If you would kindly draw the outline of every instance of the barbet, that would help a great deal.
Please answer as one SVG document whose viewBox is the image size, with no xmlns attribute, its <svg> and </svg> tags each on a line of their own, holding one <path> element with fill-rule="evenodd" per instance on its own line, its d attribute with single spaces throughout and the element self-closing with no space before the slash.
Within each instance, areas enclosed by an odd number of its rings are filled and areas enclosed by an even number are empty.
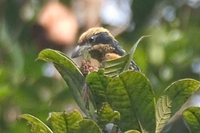
<svg viewBox="0 0 200 133">
<path fill-rule="evenodd" d="M 114 37 L 107 29 L 100 27 L 93 27 L 95 28 L 91 28 L 82 34 L 79 39 L 76 47 L 72 53 L 72 58 L 81 57 L 80 69 L 82 73 L 86 76 L 89 72 L 98 71 L 100 67 L 101 68 L 104 61 L 113 60 L 121 57 L 127 54 L 126 53 L 120 46 L 119 43 Z M 88 110 L 89 108 L 89 101 L 90 97 L 89 88 L 86 83 L 83 88 L 82 95 L 85 102 L 85 105 Z M 134 61 L 131 61 L 129 68 L 135 71 L 139 71 L 139 69 L 137 65 L 136 65 Z"/>
<path fill-rule="evenodd" d="M 80 67 L 83 74 L 86 75 L 90 72 L 94 71 L 98 71 L 99 67 L 101 67 L 103 62 L 106 61 L 116 59 L 121 57 L 125 55 L 126 54 L 125 50 L 124 50 L 121 48 L 119 43 L 110 32 L 106 29 L 102 27 L 93 27 L 95 28 L 91 28 L 82 34 L 79 39 L 76 47 L 73 52 L 71 57 L 74 58 L 81 56 L 83 57 L 83 59 Z M 129 68 L 135 71 L 139 71 L 140 70 L 138 66 L 136 65 L 134 61 L 131 61 L 130 66 Z"/>
</svg>

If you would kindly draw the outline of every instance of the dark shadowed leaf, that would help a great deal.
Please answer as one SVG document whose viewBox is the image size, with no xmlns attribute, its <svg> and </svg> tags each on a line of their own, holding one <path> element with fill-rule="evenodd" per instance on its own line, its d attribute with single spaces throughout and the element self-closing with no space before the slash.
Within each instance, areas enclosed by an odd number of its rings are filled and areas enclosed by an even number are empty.
<svg viewBox="0 0 200 133">
<path fill-rule="evenodd" d="M 81 95 L 82 92 L 81 92 L 84 85 L 84 77 L 76 65 L 70 58 L 66 56 L 62 53 L 58 51 L 50 49 L 45 49 L 40 52 L 38 58 L 39 60 L 43 60 L 47 62 L 52 62 L 55 66 L 69 87 L 69 88 L 72 93 L 74 97 L 74 98 L 79 106 L 86 115 L 90 115 L 89 114 L 86 108 L 85 109 L 85 104 L 83 99 Z"/>
<path fill-rule="evenodd" d="M 138 129 L 143 130 L 143 128 L 150 131 L 154 131 L 155 122 L 154 93 L 148 80 L 144 75 L 139 72 L 129 71 L 127 71 L 113 78 L 107 78 L 109 77 L 103 75 L 102 73 L 98 72 L 91 73 L 87 78 L 87 83 L 90 88 L 92 93 L 95 97 L 95 102 L 99 105 L 100 105 L 104 102 L 108 102 L 112 109 L 113 110 L 119 111 L 120 115 L 120 121 L 119 123 L 120 129 L 124 130 L 131 129 Z M 147 121 L 152 121 L 150 122 L 145 122 Z"/>
<path fill-rule="evenodd" d="M 118 77 L 113 78 L 109 83 L 107 89 L 107 94 L 108 100 L 110 104 L 113 109 L 119 111 L 121 116 L 120 123 L 120 127 L 122 130 L 133 129 L 140 129 L 141 131 L 146 130 L 152 132 L 156 129 L 154 129 L 155 123 L 155 114 L 154 109 L 155 111 L 154 102 L 154 93 L 149 82 L 145 76 L 139 72 L 130 71 L 126 71 L 118 76 Z"/>
<path fill-rule="evenodd" d="M 83 120 L 79 122 L 79 128 L 77 133 L 102 133 L 102 131 L 98 125 L 93 121 L 89 119 L 83 119 Z"/>
<path fill-rule="evenodd" d="M 88 75 L 87 74 L 86 81 L 86 82 L 89 87 L 92 94 L 93 99 L 93 103 L 95 103 L 95 105 L 97 108 L 98 111 L 102 106 L 102 103 L 107 102 L 106 93 L 106 89 L 110 78 L 104 75 L 102 70 L 98 72 L 93 72 Z"/>
</svg>

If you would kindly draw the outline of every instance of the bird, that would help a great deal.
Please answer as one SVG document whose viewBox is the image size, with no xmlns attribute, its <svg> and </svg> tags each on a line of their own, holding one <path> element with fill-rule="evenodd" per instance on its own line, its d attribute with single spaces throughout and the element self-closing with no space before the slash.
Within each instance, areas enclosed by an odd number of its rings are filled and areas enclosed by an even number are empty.
<svg viewBox="0 0 200 133">
<path fill-rule="evenodd" d="M 116 59 L 121 57 L 127 54 L 125 50 L 120 46 L 120 44 L 110 32 L 106 28 L 102 27 L 93 27 L 84 32 L 79 38 L 77 44 L 72 53 L 71 58 L 83 57 L 80 68 L 84 75 L 86 75 L 91 72 L 96 71 L 98 71 L 104 61 L 106 61 Z M 140 69 L 133 60 L 132 60 L 129 68 L 135 71 L 140 71 Z"/>
<path fill-rule="evenodd" d="M 82 33 L 78 40 L 77 44 L 73 51 L 72 50 L 71 58 L 76 58 L 80 57 L 81 63 L 78 64 L 81 66 L 79 66 L 82 73 L 85 77 L 91 72 L 97 71 L 102 67 L 104 62 L 107 61 L 117 59 L 127 54 L 125 50 L 120 46 L 120 44 L 110 32 L 106 28 L 100 27 L 93 27 Z M 89 86 L 85 83 L 83 86 L 82 91 L 82 96 L 85 103 L 85 107 L 88 109 L 90 108 L 89 99 L 91 99 Z M 135 71 L 140 71 L 139 67 L 136 64 L 132 59 L 129 68 Z"/>
</svg>

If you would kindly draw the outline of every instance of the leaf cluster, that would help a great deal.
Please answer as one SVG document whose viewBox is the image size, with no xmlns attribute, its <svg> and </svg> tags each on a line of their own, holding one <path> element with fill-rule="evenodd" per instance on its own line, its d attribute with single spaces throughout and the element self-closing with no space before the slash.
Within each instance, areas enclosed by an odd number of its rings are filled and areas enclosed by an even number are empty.
<svg viewBox="0 0 200 133">
<path fill-rule="evenodd" d="M 105 62 L 104 67 L 97 72 L 93 72 L 84 77 L 83 75 L 75 63 L 68 57 L 56 50 L 46 49 L 40 52 L 38 59 L 53 63 L 56 68 L 62 76 L 72 93 L 75 100 L 82 112 L 75 110 L 71 112 L 54 112 L 50 113 L 48 120 L 50 123 L 50 128 L 34 116 L 27 114 L 21 115 L 20 117 L 28 121 L 31 126 L 31 131 L 34 133 L 38 132 L 45 133 L 49 132 L 52 133 L 85 133 L 83 132 L 92 133 L 119 133 L 123 132 L 130 133 L 147 133 L 145 132 L 153 133 L 170 132 L 170 121 L 176 116 L 177 112 L 182 115 L 189 131 L 195 132 L 199 131 L 200 125 L 200 107 L 185 107 L 183 106 L 193 94 L 199 90 L 200 86 L 200 82 L 192 79 L 184 79 L 176 81 L 170 85 L 159 95 L 155 93 L 155 89 L 151 85 L 149 80 L 143 73 L 130 70 L 127 69 L 136 48 L 141 38 L 138 41 L 127 55 L 118 59 Z M 83 89 L 89 89 L 90 99 L 85 100 L 83 96 Z"/>
</svg>

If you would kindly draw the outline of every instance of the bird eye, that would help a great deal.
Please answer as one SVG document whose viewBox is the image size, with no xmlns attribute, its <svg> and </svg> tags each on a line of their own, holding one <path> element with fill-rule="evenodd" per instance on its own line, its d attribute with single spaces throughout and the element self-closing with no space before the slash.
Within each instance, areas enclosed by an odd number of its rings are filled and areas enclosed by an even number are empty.
<svg viewBox="0 0 200 133">
<path fill-rule="evenodd" d="M 93 36 L 91 37 L 90 37 L 88 41 L 90 42 L 88 43 L 94 43 L 95 41 L 95 37 Z"/>
</svg>

